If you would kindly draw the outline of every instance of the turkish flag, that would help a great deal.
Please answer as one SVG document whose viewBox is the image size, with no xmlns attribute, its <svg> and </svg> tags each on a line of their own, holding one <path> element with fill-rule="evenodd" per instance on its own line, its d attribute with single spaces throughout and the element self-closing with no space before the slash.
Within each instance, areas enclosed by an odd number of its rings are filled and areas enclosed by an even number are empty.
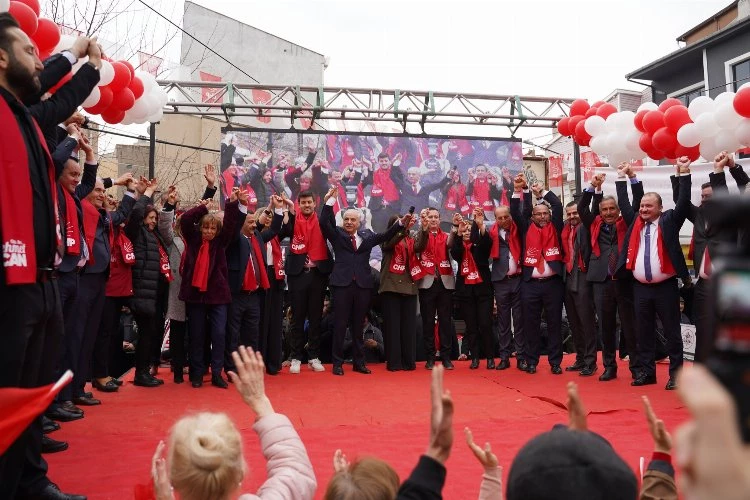
<svg viewBox="0 0 750 500">
<path fill-rule="evenodd" d="M 563 179 L 563 160 L 561 156 L 550 156 L 549 159 L 549 187 L 561 187 Z"/>
<path fill-rule="evenodd" d="M 34 419 L 44 412 L 60 390 L 72 380 L 73 373 L 68 369 L 56 383 L 36 388 L 24 388 L 8 387 L 0 388 L 0 415 L 4 415 L 0 422 L 0 455 L 2 455 L 30 424 Z"/>
</svg>

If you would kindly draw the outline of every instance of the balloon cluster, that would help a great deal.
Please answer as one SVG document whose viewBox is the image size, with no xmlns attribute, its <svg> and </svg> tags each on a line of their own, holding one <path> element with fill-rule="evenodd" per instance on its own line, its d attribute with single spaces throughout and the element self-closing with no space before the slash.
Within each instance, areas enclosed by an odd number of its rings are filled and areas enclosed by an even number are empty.
<svg viewBox="0 0 750 500">
<path fill-rule="evenodd" d="M 102 66 L 100 70 L 100 81 L 83 103 L 84 110 L 93 115 L 100 115 L 105 122 L 112 124 L 120 123 L 127 124 L 159 121 L 163 114 L 162 108 L 167 103 L 167 93 L 160 88 L 155 79 L 150 73 L 135 70 L 128 61 L 116 61 L 102 56 Z M 75 41 L 75 37 L 68 35 L 61 35 L 58 25 L 51 20 L 39 17 L 40 7 L 38 0 L 0 0 L 0 12 L 8 11 L 16 20 L 21 28 L 31 39 L 37 49 L 40 59 L 44 60 L 71 47 Z M 48 91 L 53 94 L 73 76 L 88 59 L 84 57 L 75 64 L 70 72 Z"/>
<path fill-rule="evenodd" d="M 562 118 L 557 125 L 560 135 L 571 136 L 580 146 L 588 146 L 599 155 L 607 155 L 611 164 L 647 157 L 657 160 L 664 158 L 672 159 L 685 156 L 694 161 L 701 157 L 712 160 L 720 151 L 734 151 L 743 146 L 750 146 L 750 83 L 741 86 L 737 93 L 725 92 L 712 99 L 706 96 L 697 97 L 686 107 L 678 99 L 670 98 L 657 105 L 651 102 L 643 103 L 635 113 L 628 111 L 617 112 L 615 106 L 600 101 L 590 106 L 586 100 L 575 100 L 570 107 L 570 116 Z"/>
</svg>

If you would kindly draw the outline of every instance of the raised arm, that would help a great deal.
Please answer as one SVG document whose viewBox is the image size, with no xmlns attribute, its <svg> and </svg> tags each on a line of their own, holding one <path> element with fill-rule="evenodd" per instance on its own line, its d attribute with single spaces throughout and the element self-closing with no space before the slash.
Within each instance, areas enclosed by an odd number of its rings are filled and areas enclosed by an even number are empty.
<svg viewBox="0 0 750 500">
<path fill-rule="evenodd" d="M 136 200 L 134 194 L 128 191 L 126 192 L 117 209 L 109 213 L 113 226 L 118 226 L 127 220 L 133 210 Z"/>
<path fill-rule="evenodd" d="M 183 214 L 180 220 L 180 229 L 183 237 L 187 243 L 196 242 L 200 241 L 200 232 L 197 225 L 201 218 L 208 213 L 207 202 L 203 201 L 198 205 L 189 210 Z"/>
<path fill-rule="evenodd" d="M 678 198 L 674 210 L 675 222 L 680 228 L 690 213 L 693 206 L 691 202 L 691 186 L 690 161 L 687 157 L 683 157 L 677 160 L 680 171 Z"/>
<path fill-rule="evenodd" d="M 142 194 L 134 205 L 125 227 L 125 234 L 131 241 L 135 241 L 138 237 L 141 225 L 143 224 L 143 220 L 145 216 L 145 212 L 147 205 L 154 203 L 149 195 Z"/>
<path fill-rule="evenodd" d="M 551 221 L 555 226 L 558 232 L 562 231 L 564 223 L 563 216 L 563 206 L 560 200 L 555 193 L 551 191 L 547 191 L 542 198 L 551 205 Z"/>
<path fill-rule="evenodd" d="M 333 207 L 324 202 L 319 219 L 319 224 L 324 237 L 333 243 L 337 236 Z M 332 188 L 326 195 L 326 201 L 334 195 L 333 191 L 338 188 Z"/>
</svg>

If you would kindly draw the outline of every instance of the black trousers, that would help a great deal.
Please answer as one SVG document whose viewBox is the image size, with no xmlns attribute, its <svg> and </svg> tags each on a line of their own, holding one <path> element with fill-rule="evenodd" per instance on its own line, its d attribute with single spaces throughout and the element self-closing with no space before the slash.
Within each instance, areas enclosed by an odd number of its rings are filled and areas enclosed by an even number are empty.
<svg viewBox="0 0 750 500">
<path fill-rule="evenodd" d="M 276 373 L 281 370 L 281 366 L 283 354 L 282 343 L 282 324 L 283 318 L 284 280 L 273 279 L 274 274 L 274 270 L 273 266 L 268 266 L 267 271 L 270 283 L 270 287 L 266 292 L 263 308 L 260 337 L 260 347 L 268 373 Z"/>
<path fill-rule="evenodd" d="M 63 319 L 63 328 L 62 345 L 54 364 L 55 376 L 59 378 L 66 369 L 77 370 L 77 366 L 73 364 L 72 358 L 78 359 L 78 353 L 73 354 L 76 345 L 80 351 L 80 340 L 75 339 L 83 334 L 77 335 L 76 330 L 80 325 L 76 317 L 75 305 L 79 290 L 80 275 L 74 271 L 72 272 L 61 272 L 58 279 L 58 283 Z M 72 400 L 72 384 L 65 385 L 55 399 L 59 402 Z"/>
<path fill-rule="evenodd" d="M 93 378 L 105 378 L 111 376 L 110 367 L 111 360 L 122 351 L 122 339 L 119 331 L 121 311 L 123 307 L 129 303 L 130 297 L 105 297 L 102 315 L 100 323 L 100 332 L 95 341 L 94 350 L 92 357 Z M 113 375 L 118 378 L 121 374 Z"/>
<path fill-rule="evenodd" d="M 0 322 L 3 332 L 2 348 L 0 348 L 0 387 L 19 387 L 28 388 L 41 386 L 52 382 L 55 377 L 54 367 L 59 357 L 63 335 L 63 325 L 61 303 L 56 281 L 26 285 L 6 286 L 3 277 L 0 281 Z M 50 483 L 46 476 L 47 464 L 41 454 L 42 429 L 40 416 L 22 433 L 0 457 L 0 498 L 14 498 L 18 495 L 33 495 Z"/>
<path fill-rule="evenodd" d="M 562 361 L 562 342 L 561 323 L 564 292 L 564 284 L 560 276 L 556 276 L 543 280 L 531 279 L 522 283 L 521 292 L 523 307 L 524 331 L 527 342 L 527 351 L 524 358 L 530 366 L 535 366 L 539 363 L 541 344 L 541 319 L 542 309 L 544 309 L 548 336 L 547 342 L 548 352 L 548 360 L 551 365 L 559 365 Z"/>
<path fill-rule="evenodd" d="M 416 330 L 417 296 L 390 292 L 380 293 L 383 317 L 383 329 L 385 356 L 388 370 L 414 369 L 416 361 Z"/>
<path fill-rule="evenodd" d="M 466 332 L 465 337 L 468 342 L 472 359 L 480 359 L 480 351 L 485 359 L 494 358 L 492 324 L 492 318 L 493 296 L 488 293 L 485 294 L 477 293 L 473 290 L 477 286 L 467 285 L 466 287 L 470 295 L 459 298 L 454 298 L 458 305 L 466 325 Z"/>
<path fill-rule="evenodd" d="M 79 397 L 83 395 L 86 382 L 91 376 L 91 364 L 95 341 L 98 335 L 104 305 L 107 273 L 98 273 L 94 274 L 80 274 L 78 293 L 73 306 L 73 317 L 69 320 L 73 325 L 65 340 L 68 366 L 65 368 L 73 370 L 74 374 L 73 382 L 69 386 L 73 397 Z"/>
<path fill-rule="evenodd" d="M 364 320 L 369 308 L 372 293 L 372 289 L 360 287 L 353 281 L 349 286 L 343 287 L 332 286 L 331 290 L 334 321 L 334 334 L 332 352 L 333 366 L 341 366 L 344 361 L 344 343 L 347 327 L 350 331 L 352 339 L 353 362 L 355 366 L 362 366 L 366 364 L 364 349 L 364 338 L 363 334 Z"/>
<path fill-rule="evenodd" d="M 451 356 L 451 349 L 453 340 L 452 317 L 452 297 L 453 291 L 445 288 L 440 277 L 435 277 L 433 284 L 429 289 L 419 289 L 419 301 L 422 320 L 422 330 L 425 353 L 428 360 L 433 359 L 436 352 L 434 332 L 435 328 L 435 316 L 437 312 L 438 326 L 438 334 L 440 345 L 441 360 L 449 360 Z"/>
<path fill-rule="evenodd" d="M 586 280 L 586 272 L 579 270 L 575 275 L 568 273 L 566 282 L 564 303 L 576 351 L 576 363 L 580 363 L 588 367 L 595 367 L 597 355 L 597 328 L 592 284 Z"/>
<path fill-rule="evenodd" d="M 603 344 L 602 355 L 604 368 L 617 371 L 616 352 L 618 344 L 618 332 L 617 317 L 619 317 L 622 330 L 629 353 L 629 367 L 633 378 L 637 377 L 640 371 L 635 322 L 635 312 L 633 298 L 633 279 L 621 279 L 613 280 L 608 277 L 606 281 L 593 283 L 594 300 Z"/>
<path fill-rule="evenodd" d="M 150 360 L 150 365 L 158 367 L 161 360 L 161 348 L 163 344 L 165 334 L 166 312 L 167 314 L 169 295 L 169 284 L 162 276 L 158 283 L 155 322 L 155 328 L 156 328 L 154 340 L 151 345 Z"/>
<path fill-rule="evenodd" d="M 228 304 L 211 305 L 196 303 L 186 303 L 190 341 L 190 380 L 201 380 L 206 371 L 204 356 L 206 343 L 210 338 L 211 350 L 210 362 L 212 376 L 219 376 L 224 368 L 226 334 L 227 328 L 227 318 Z M 206 336 L 206 328 L 211 329 Z"/>
<path fill-rule="evenodd" d="M 679 300 L 679 290 L 676 278 L 670 278 L 660 283 L 650 284 L 643 284 L 634 279 L 633 284 L 634 305 L 636 313 L 636 326 L 639 362 L 644 374 L 648 376 L 655 375 L 655 359 L 656 315 L 661 321 L 667 344 L 667 351 L 670 362 L 669 373 L 671 378 L 676 376 L 683 363 L 683 347 L 680 323 Z"/>
<path fill-rule="evenodd" d="M 322 315 L 323 301 L 328 279 L 327 275 L 323 274 L 317 268 L 313 268 L 308 272 L 304 272 L 296 276 L 288 276 L 288 288 L 292 310 L 291 337 L 291 359 L 303 360 L 305 352 L 305 345 L 307 341 L 307 352 L 309 359 L 319 358 L 320 344 L 320 323 Z M 306 340 L 304 329 L 306 319 L 308 322 L 308 331 Z"/>
<path fill-rule="evenodd" d="M 718 319 L 717 310 L 712 299 L 712 281 L 700 278 L 695 286 L 693 298 L 693 315 L 696 332 L 696 338 L 695 361 L 700 362 L 704 362 L 713 350 L 714 342 L 714 334 Z"/>
<path fill-rule="evenodd" d="M 155 316 L 150 314 L 145 314 L 133 311 L 133 315 L 138 331 L 138 337 L 135 354 L 136 374 L 148 372 L 152 361 L 153 343 L 158 343 L 160 339 L 157 338 L 157 321 Z"/>
<path fill-rule="evenodd" d="M 499 334 L 499 355 L 502 360 L 509 360 L 514 346 L 518 359 L 524 359 L 527 348 L 524 332 L 521 296 L 521 286 L 522 280 L 519 274 L 513 277 L 507 277 L 500 281 L 494 281 L 493 285 L 498 314 Z"/>
<path fill-rule="evenodd" d="M 186 343 L 187 325 L 186 321 L 170 319 L 170 345 L 171 363 L 172 371 L 175 373 L 181 373 L 187 362 L 186 347 Z"/>
<path fill-rule="evenodd" d="M 254 351 L 259 351 L 259 339 L 261 312 L 261 305 L 263 290 L 259 290 L 252 293 L 241 292 L 232 294 L 232 302 L 229 306 L 227 317 L 226 337 L 224 351 L 224 365 L 227 370 L 236 371 L 231 355 L 241 345 L 251 347 Z"/>
</svg>

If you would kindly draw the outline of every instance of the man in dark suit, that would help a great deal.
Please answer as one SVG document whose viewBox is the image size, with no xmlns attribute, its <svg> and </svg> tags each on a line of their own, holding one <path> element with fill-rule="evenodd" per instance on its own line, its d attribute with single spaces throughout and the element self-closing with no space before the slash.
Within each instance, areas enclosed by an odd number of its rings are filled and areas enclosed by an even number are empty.
<svg viewBox="0 0 750 500">
<path fill-rule="evenodd" d="M 401 212 L 404 213 L 408 211 L 411 206 L 414 206 L 417 212 L 419 212 L 430 205 L 430 194 L 434 191 L 441 189 L 450 182 L 450 177 L 444 177 L 440 182 L 424 185 L 420 184 L 421 176 L 421 170 L 415 166 L 408 169 L 405 182 L 397 177 L 395 181 L 400 190 L 401 202 Z"/>
<path fill-rule="evenodd" d="M 573 338 L 576 351 L 576 360 L 573 365 L 566 367 L 566 371 L 578 371 L 580 376 L 592 376 L 597 370 L 596 358 L 597 354 L 597 332 L 592 285 L 587 279 L 587 273 L 591 251 L 590 233 L 585 225 L 581 224 L 576 201 L 572 201 L 566 205 L 566 223 L 562 232 L 562 240 L 565 256 L 566 278 L 564 303 Z"/>
<path fill-rule="evenodd" d="M 558 197 L 550 191 L 546 191 L 538 182 L 531 186 L 532 191 L 538 202 L 529 213 L 522 214 L 520 205 L 522 193 L 518 184 L 514 181 L 515 192 L 511 201 L 511 213 L 519 228 L 523 244 L 522 279 L 521 292 L 523 308 L 524 332 L 527 342 L 526 360 L 528 364 L 527 373 L 534 374 L 539 360 L 541 344 L 541 313 L 544 308 L 548 332 L 547 346 L 549 363 L 553 374 L 562 374 L 562 343 L 561 324 L 564 293 L 562 251 L 560 236 L 563 226 L 563 207 Z M 521 174 L 521 183 L 525 182 Z"/>
<path fill-rule="evenodd" d="M 680 324 L 678 278 L 690 279 L 679 240 L 679 231 L 689 211 L 691 186 L 690 161 L 686 156 L 677 160 L 676 170 L 679 177 L 679 196 L 674 210 L 663 211 L 661 197 L 656 193 L 645 193 L 641 199 L 639 213 L 625 235 L 624 251 L 620 254 L 618 264 L 618 276 L 632 274 L 634 280 L 633 285 L 634 307 L 636 318 L 637 347 L 640 373 L 630 385 L 639 386 L 656 383 L 655 362 L 655 326 L 657 314 L 662 323 L 670 362 L 670 378 L 665 388 L 673 391 L 676 387 L 676 376 L 683 363 L 683 348 Z"/>
<path fill-rule="evenodd" d="M 326 238 L 332 245 L 335 257 L 330 282 L 334 312 L 333 367 L 333 375 L 344 375 L 342 364 L 344 360 L 343 346 L 347 327 L 353 332 L 353 368 L 355 372 L 370 374 L 365 362 L 364 343 L 362 335 L 364 319 L 369 307 L 374 282 L 370 268 L 369 255 L 373 247 L 391 239 L 403 227 L 409 228 L 413 218 L 408 214 L 395 223 L 384 233 L 376 234 L 368 230 L 359 230 L 361 221 L 361 211 L 354 209 L 347 209 L 343 216 L 343 228 L 335 226 L 333 208 L 338 190 L 335 186 L 326 195 L 320 219 L 320 227 Z"/>
<path fill-rule="evenodd" d="M 585 189 L 578 204 L 578 212 L 583 225 L 590 231 L 592 248 L 587 275 L 587 280 L 592 283 L 595 307 L 599 321 L 599 330 L 602 341 L 602 360 L 605 372 L 598 378 L 601 382 L 615 379 L 617 375 L 616 351 L 617 347 L 617 317 L 619 317 L 629 353 L 629 363 L 631 374 L 634 380 L 638 375 L 638 360 L 636 348 L 635 319 L 633 305 L 632 278 L 628 276 L 616 277 L 616 270 L 620 254 L 624 253 L 624 235 L 636 216 L 634 206 L 639 206 L 643 193 L 643 187 L 630 166 L 622 163 L 618 168 L 618 178 L 616 182 L 617 200 L 612 196 L 603 196 L 601 189 L 606 174 L 596 175 L 592 181 L 591 186 Z M 629 183 L 633 194 L 632 206 L 626 190 Z M 593 197 L 593 211 L 590 207 Z"/>
<path fill-rule="evenodd" d="M 229 308 L 225 349 L 225 368 L 229 371 L 235 371 L 234 363 L 231 354 L 240 345 L 248 346 L 258 351 L 259 343 L 262 300 L 274 277 L 268 275 L 266 257 L 265 244 L 278 234 L 283 220 L 283 200 L 278 196 L 274 195 L 271 202 L 274 208 L 274 214 L 270 228 L 262 232 L 258 231 L 256 214 L 247 214 L 239 233 L 226 250 L 229 286 L 232 293 L 232 301 Z"/>
</svg>

